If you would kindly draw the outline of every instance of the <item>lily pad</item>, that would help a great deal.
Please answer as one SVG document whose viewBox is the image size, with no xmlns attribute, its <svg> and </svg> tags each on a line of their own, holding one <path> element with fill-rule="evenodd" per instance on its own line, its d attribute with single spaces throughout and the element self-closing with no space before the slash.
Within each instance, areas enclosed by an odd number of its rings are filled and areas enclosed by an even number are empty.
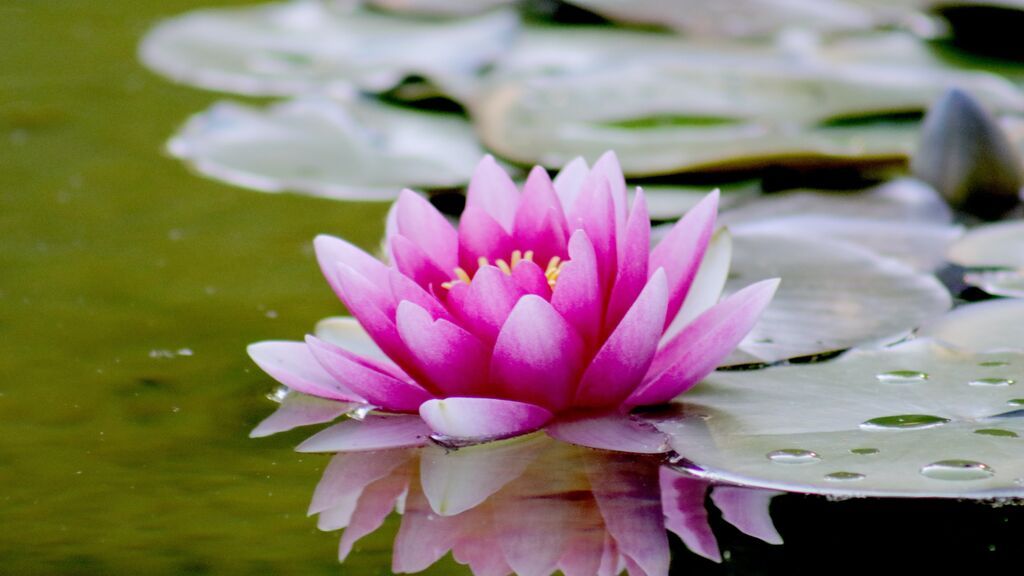
<svg viewBox="0 0 1024 576">
<path fill-rule="evenodd" d="M 386 92 L 410 76 L 423 77 L 438 85 L 475 73 L 498 57 L 515 38 L 519 19 L 511 8 L 465 19 L 415 19 L 328 2 L 305 0 L 245 7 L 200 10 L 167 20 L 150 31 L 140 46 L 140 56 L 148 67 L 175 80 L 203 88 L 243 94 L 269 96 L 289 96 L 327 89 L 334 92 L 358 89 L 373 92 Z"/>
<path fill-rule="evenodd" d="M 965 305 L 924 325 L 919 331 L 919 335 L 930 337 L 960 348 L 979 352 L 997 349 L 1011 349 L 1024 350 L 1024 300 L 1018 299 L 994 300 Z"/>
<path fill-rule="evenodd" d="M 1024 384 L 1024 355 L 1020 352 L 979 353 L 949 348 L 927 338 L 884 349 L 852 351 L 833 361 L 752 371 L 717 373 L 679 399 L 685 402 L 682 418 L 663 418 L 657 426 L 669 436 L 673 449 L 702 468 L 707 478 L 767 488 L 843 496 L 878 496 L 980 498 L 1024 497 L 1024 430 L 1018 381 Z"/>
<path fill-rule="evenodd" d="M 916 147 L 919 114 L 950 84 L 961 85 L 996 110 L 1021 110 L 1024 100 L 1011 83 L 992 75 L 932 68 L 832 61 L 824 57 L 794 57 L 779 50 L 703 44 L 651 33 L 601 32 L 568 28 L 555 30 L 528 29 L 514 50 L 484 82 L 471 101 L 471 111 L 480 136 L 489 148 L 514 161 L 558 166 L 579 155 L 594 159 L 605 150 L 616 149 L 626 174 L 636 176 L 714 169 L 753 168 L 776 163 L 897 161 L 905 159 Z"/>
<path fill-rule="evenodd" d="M 1024 268 L 1024 221 L 1017 220 L 979 226 L 968 231 L 960 240 L 950 247 L 948 257 L 951 262 L 968 268 Z"/>
<path fill-rule="evenodd" d="M 167 145 L 171 153 L 209 177 L 264 192 L 299 191 L 310 195 L 342 199 L 391 200 L 405 187 L 431 189 L 455 187 L 466 183 L 483 153 L 466 121 L 459 117 L 411 110 L 360 97 L 342 98 L 308 97 L 261 108 L 223 102 L 193 117 Z"/>
<path fill-rule="evenodd" d="M 469 2 L 462 0 L 367 0 L 368 5 L 381 9 L 404 14 L 436 16 L 463 16 L 477 14 L 500 7 L 514 4 L 517 0 L 476 0 Z"/>
<path fill-rule="evenodd" d="M 768 362 L 844 349 L 867 342 L 885 339 L 896 340 L 923 323 L 946 312 L 951 306 L 951 297 L 943 285 L 932 275 L 919 272 L 901 263 L 852 244 L 822 238 L 804 237 L 774 232 L 749 231 L 733 234 L 733 257 L 726 294 L 759 279 L 778 277 L 783 280 L 771 304 L 728 363 Z"/>
</svg>

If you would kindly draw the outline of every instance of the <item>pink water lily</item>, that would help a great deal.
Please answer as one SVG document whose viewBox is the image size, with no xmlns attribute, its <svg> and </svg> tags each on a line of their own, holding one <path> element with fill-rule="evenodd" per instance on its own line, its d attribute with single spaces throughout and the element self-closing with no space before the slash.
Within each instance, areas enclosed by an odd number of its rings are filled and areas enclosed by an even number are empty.
<svg viewBox="0 0 1024 576">
<path fill-rule="evenodd" d="M 265 371 L 295 391 L 338 401 L 365 403 L 385 412 L 418 414 L 422 420 L 402 425 L 441 436 L 470 440 L 503 438 L 533 431 L 566 417 L 578 418 L 580 411 L 627 412 L 635 407 L 665 403 L 696 384 L 719 365 L 751 329 L 775 291 L 777 280 L 760 281 L 718 302 L 721 282 L 701 282 L 698 272 L 715 229 L 718 195 L 715 191 L 687 213 L 653 250 L 650 245 L 650 223 L 642 191 L 637 191 L 630 206 L 622 173 L 614 154 L 607 153 L 590 170 L 580 158 L 564 168 L 553 182 L 543 168 L 533 168 L 521 192 L 491 156 L 483 159 L 472 178 L 460 223 L 456 228 L 421 195 L 404 190 L 389 215 L 386 243 L 388 264 L 341 239 L 322 235 L 315 240 L 317 259 L 329 283 L 379 350 L 348 348 L 309 335 L 304 342 L 263 342 L 250 346 L 250 355 Z"/>
</svg>

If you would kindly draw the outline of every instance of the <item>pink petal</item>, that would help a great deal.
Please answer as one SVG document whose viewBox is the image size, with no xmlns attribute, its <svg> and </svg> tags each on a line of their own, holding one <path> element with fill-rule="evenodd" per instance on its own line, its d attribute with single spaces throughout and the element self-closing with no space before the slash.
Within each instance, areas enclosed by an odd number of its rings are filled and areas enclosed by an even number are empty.
<svg viewBox="0 0 1024 576">
<path fill-rule="evenodd" d="M 718 544 L 710 525 L 705 504 L 705 496 L 710 485 L 708 482 L 683 475 L 664 466 L 660 470 L 660 481 L 662 504 L 665 520 L 665 528 L 677 534 L 690 551 L 715 562 L 722 562 Z"/>
<path fill-rule="evenodd" d="M 568 212 L 574 206 L 575 201 L 590 170 L 585 160 L 581 157 L 576 157 L 562 168 L 553 180 L 553 185 L 561 202 L 564 212 Z"/>
<path fill-rule="evenodd" d="M 567 235 L 567 223 L 560 204 L 547 172 L 541 167 L 537 166 L 531 172 L 525 184 L 521 202 L 514 221 L 514 245 L 523 251 L 530 250 L 534 251 L 535 261 L 545 266 L 552 257 L 564 258 L 565 254 Z"/>
<path fill-rule="evenodd" d="M 422 287 L 428 289 L 432 286 L 438 287 L 452 279 L 454 272 L 454 267 L 447 269 L 442 269 L 421 247 L 405 236 L 397 235 L 391 239 L 390 244 L 396 267 L 405 275 Z"/>
<path fill-rule="evenodd" d="M 371 416 L 362 421 L 352 419 L 346 420 L 332 426 L 309 438 L 295 449 L 300 452 L 346 452 L 382 450 L 420 446 L 428 442 L 431 430 L 419 417 L 410 415 L 398 415 L 394 416 Z"/>
<path fill-rule="evenodd" d="M 401 192 L 395 206 L 396 221 L 398 234 L 408 239 L 421 248 L 434 263 L 442 270 L 449 271 L 458 266 L 458 234 L 445 217 L 426 199 L 413 191 L 406 189 Z"/>
<path fill-rule="evenodd" d="M 390 291 L 382 289 L 380 285 L 374 284 L 351 267 L 342 264 L 337 267 L 337 279 L 342 292 L 342 297 L 349 310 L 377 346 L 391 359 L 400 361 L 408 355 L 398 334 L 394 321 L 395 309 L 397 305 L 390 296 Z"/>
<path fill-rule="evenodd" d="M 699 268 L 714 229 L 720 192 L 715 190 L 687 212 L 685 216 L 678 222 L 650 253 L 649 270 L 655 270 L 660 267 L 664 268 L 668 276 L 669 290 L 669 302 L 666 327 L 671 323 L 682 305 Z"/>
<path fill-rule="evenodd" d="M 364 490 L 351 517 L 349 524 L 342 535 L 339 545 L 339 562 L 343 562 L 350 553 L 355 543 L 361 538 L 375 531 L 381 527 L 389 514 L 395 508 L 396 502 L 406 490 L 408 486 L 408 478 L 403 475 L 394 475 L 376 481 Z"/>
<path fill-rule="evenodd" d="M 526 294 L 534 294 L 546 299 L 550 299 L 552 292 L 548 280 L 540 266 L 530 261 L 524 260 L 519 262 L 512 271 L 512 278 L 516 285 Z"/>
<path fill-rule="evenodd" d="M 770 513 L 770 501 L 783 492 L 732 486 L 716 486 L 712 493 L 712 500 L 722 513 L 723 518 L 742 532 L 771 544 L 782 544 L 783 540 L 774 526 Z"/>
<path fill-rule="evenodd" d="M 458 233 L 459 239 L 459 261 L 461 266 L 471 274 L 478 268 L 478 260 L 482 257 L 493 263 L 500 258 L 508 260 L 514 248 L 512 237 L 498 222 L 482 208 L 478 206 L 467 206 L 461 215 Z"/>
<path fill-rule="evenodd" d="M 522 289 L 508 276 L 495 267 L 488 265 L 479 268 L 468 286 L 461 283 L 455 284 L 448 293 L 449 308 L 458 319 L 462 326 L 488 344 L 493 344 L 516 303 L 523 294 Z"/>
<path fill-rule="evenodd" d="M 306 342 L 316 359 L 327 372 L 337 380 L 344 383 L 368 403 L 388 411 L 407 412 L 415 412 L 423 402 L 432 398 L 431 394 L 387 364 L 358 356 L 344 349 L 328 343 L 313 336 L 307 336 Z"/>
<path fill-rule="evenodd" d="M 483 441 L 510 437 L 523 434 L 537 430 L 552 418 L 551 412 L 539 406 L 514 401 L 489 398 L 470 398 L 453 397 L 442 399 L 437 399 L 426 402 L 420 407 L 420 416 L 435 434 L 451 438 Z"/>
<path fill-rule="evenodd" d="M 560 417 L 548 425 L 545 430 L 548 435 L 560 441 L 596 449 L 641 454 L 653 454 L 664 453 L 669 450 L 667 437 L 652 426 L 636 420 L 625 414 L 612 412 L 608 413 L 576 413 Z"/>
<path fill-rule="evenodd" d="M 626 185 L 622 170 L 614 151 L 606 151 L 598 160 L 591 169 L 589 174 L 582 186 L 584 189 L 600 187 L 604 182 L 608 185 L 614 207 L 616 231 L 621 231 L 624 227 L 626 219 L 627 205 Z"/>
<path fill-rule="evenodd" d="M 293 390 L 314 396 L 345 402 L 361 402 L 359 395 L 341 384 L 326 371 L 322 367 L 305 344 L 301 342 L 277 341 L 265 341 L 249 345 L 247 349 L 248 354 L 259 367 L 276 380 Z"/>
<path fill-rule="evenodd" d="M 410 450 L 389 450 L 378 452 L 348 452 L 340 453 L 332 457 L 317 486 L 307 513 L 313 515 L 335 507 L 353 495 L 357 498 L 368 485 L 391 474 L 395 469 L 412 458 L 413 454 Z"/>
<path fill-rule="evenodd" d="M 615 540 L 619 553 L 635 563 L 645 574 L 654 575 L 668 574 L 669 564 L 669 545 L 664 526 L 664 521 L 658 485 L 658 467 L 629 455 L 618 453 L 604 453 L 589 466 L 587 470 L 595 497 L 609 532 Z"/>
<path fill-rule="evenodd" d="M 606 296 L 606 290 L 610 291 L 610 286 L 617 268 L 617 239 L 615 205 L 608 182 L 604 179 L 600 179 L 595 186 L 584 186 L 568 219 L 569 229 L 572 233 L 581 229 L 585 231 L 594 249 L 601 283 L 602 296 Z"/>
<path fill-rule="evenodd" d="M 628 310 L 648 280 L 648 262 L 650 250 L 650 241 L 651 228 L 644 194 L 638 189 L 634 201 L 633 208 L 618 246 L 618 269 L 604 321 L 604 330 L 606 334 L 615 327 Z"/>
<path fill-rule="evenodd" d="M 264 437 L 281 432 L 291 430 L 298 427 L 329 422 L 359 406 L 357 403 L 333 401 L 293 392 L 285 396 L 277 410 L 258 424 L 250 433 L 251 438 Z"/>
<path fill-rule="evenodd" d="M 570 260 L 563 265 L 551 298 L 551 304 L 557 312 L 569 322 L 582 337 L 589 347 L 596 346 L 602 321 L 603 296 L 596 255 L 593 246 L 585 231 L 576 231 L 570 239 L 568 249 Z"/>
<path fill-rule="evenodd" d="M 486 389 L 490 355 L 490 349 L 486 347 L 472 334 L 444 319 L 434 320 L 426 310 L 407 300 L 399 304 L 397 312 L 397 325 L 399 333 L 417 364 L 418 372 L 431 383 L 433 388 L 446 395 L 470 395 Z"/>
<path fill-rule="evenodd" d="M 433 318 L 449 318 L 449 314 L 441 302 L 433 295 L 395 269 L 390 269 L 390 283 L 394 300 L 396 302 L 409 301 L 428 311 Z"/>
<path fill-rule="evenodd" d="M 319 265 L 328 283 L 339 297 L 344 298 L 342 289 L 338 282 L 337 270 L 339 263 L 346 265 L 354 270 L 374 284 L 381 286 L 387 286 L 388 280 L 388 268 L 383 263 L 359 248 L 342 239 L 326 235 L 318 235 L 314 241 L 314 248 Z"/>
<path fill-rule="evenodd" d="M 519 477 L 536 456 L 536 451 L 544 440 L 542 436 L 537 436 L 477 445 L 451 451 L 437 447 L 427 447 L 421 451 L 420 462 L 421 485 L 433 511 L 443 516 L 454 516 L 473 508 L 482 503 L 510 482 Z"/>
<path fill-rule="evenodd" d="M 522 476 L 518 482 L 508 487 L 502 494 L 506 510 L 495 514 L 493 522 L 495 532 L 500 535 L 499 544 L 509 565 L 515 574 L 523 576 L 546 576 L 554 572 L 563 553 L 568 535 L 566 529 L 571 522 L 574 511 L 573 502 L 565 499 L 564 494 L 539 481 L 545 477 L 534 475 L 528 478 Z"/>
<path fill-rule="evenodd" d="M 458 543 L 453 550 L 453 558 L 461 564 L 468 565 L 473 576 L 505 576 L 515 573 L 501 554 L 496 553 L 502 539 L 500 535 L 489 538 L 482 538 L 472 532 L 472 525 L 468 536 Z"/>
<path fill-rule="evenodd" d="M 713 234 L 697 273 L 692 283 L 682 306 L 662 336 L 662 341 L 667 342 L 698 316 L 716 304 L 720 298 L 728 276 L 731 259 L 732 247 L 731 237 L 727 229 L 721 228 Z"/>
<path fill-rule="evenodd" d="M 646 382 L 625 401 L 630 406 L 659 404 L 670 400 L 695 384 L 715 369 L 750 331 L 771 299 L 778 285 L 779 280 L 766 280 L 747 287 L 719 303 L 698 317 L 657 353 Z"/>
<path fill-rule="evenodd" d="M 519 193 L 514 183 L 505 171 L 499 166 L 491 155 L 487 155 L 478 164 L 468 187 L 466 207 L 477 207 L 481 208 L 499 223 L 507 232 L 511 232 L 513 228 L 513 221 L 519 202 Z"/>
<path fill-rule="evenodd" d="M 583 343 L 573 327 L 546 300 L 534 295 L 525 295 L 518 301 L 501 330 L 495 343 L 491 365 L 490 378 L 492 385 L 505 397 L 547 407 L 557 411 L 571 403 L 581 366 Z"/>
<path fill-rule="evenodd" d="M 618 404 L 636 389 L 650 367 L 660 340 L 667 306 L 668 290 L 664 271 L 660 268 L 652 277 L 622 320 L 605 342 L 584 373 L 573 404 L 580 406 L 609 406 Z"/>
</svg>

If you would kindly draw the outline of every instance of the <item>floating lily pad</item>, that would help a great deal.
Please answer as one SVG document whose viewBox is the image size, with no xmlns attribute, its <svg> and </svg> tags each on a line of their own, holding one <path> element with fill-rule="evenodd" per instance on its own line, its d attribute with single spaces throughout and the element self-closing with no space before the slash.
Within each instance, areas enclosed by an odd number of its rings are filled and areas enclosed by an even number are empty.
<svg viewBox="0 0 1024 576">
<path fill-rule="evenodd" d="M 516 36 L 519 17 L 510 9 L 464 19 L 414 19 L 322 1 L 294 1 L 249 7 L 200 10 L 165 21 L 149 32 L 139 50 L 145 65 L 177 81 L 209 89 L 253 95 L 290 96 L 324 89 L 350 91 L 352 87 L 377 93 L 389 90 L 410 76 L 423 77 L 439 85 L 476 72 L 499 56 Z"/>
<path fill-rule="evenodd" d="M 514 4 L 517 0 L 476 0 L 469 2 L 462 0 L 367 0 L 368 4 L 373 7 L 403 14 L 438 16 L 463 16 L 477 14 L 500 7 Z"/>
<path fill-rule="evenodd" d="M 402 188 L 434 189 L 458 186 L 467 182 L 483 153 L 465 120 L 455 116 L 417 111 L 385 104 L 366 98 L 338 98 L 309 97 L 262 108 L 223 102 L 191 118 L 168 145 L 170 152 L 206 175 L 232 184 L 267 192 L 296 191 L 318 196 L 343 199 L 389 200 L 395 198 Z"/>
<path fill-rule="evenodd" d="M 852 351 L 836 360 L 814 364 L 767 368 L 759 371 L 717 372 L 679 399 L 685 402 L 685 414 L 701 414 L 664 420 L 657 426 L 669 435 L 673 449 L 705 470 L 705 476 L 759 487 L 834 495 L 973 498 L 1024 497 L 1024 419 L 1017 401 L 1022 395 L 1017 383 L 1024 383 L 1024 354 L 1017 352 L 978 353 L 948 348 L 926 338 L 884 349 Z M 901 380 L 883 377 L 896 372 L 927 375 Z"/>
<path fill-rule="evenodd" d="M 728 363 L 769 362 L 848 348 L 867 342 L 884 339 L 895 340 L 930 319 L 939 316 L 951 307 L 951 298 L 944 286 L 932 275 L 919 272 L 895 260 L 883 257 L 858 246 L 825 238 L 803 237 L 772 232 L 750 231 L 733 234 L 733 258 L 726 293 L 731 292 L 758 279 L 777 277 L 783 279 L 771 304 Z"/>
<path fill-rule="evenodd" d="M 997 110 L 1021 110 L 1024 102 L 1014 86 L 996 76 L 931 68 L 829 61 L 826 57 L 791 57 L 778 50 L 737 46 L 719 47 L 648 33 L 596 32 L 569 28 L 556 31 L 531 29 L 472 98 L 470 107 L 481 138 L 490 149 L 519 162 L 558 166 L 578 155 L 594 158 L 607 149 L 615 149 L 627 174 L 637 176 L 699 170 L 749 168 L 779 163 L 834 162 L 874 162 L 904 160 L 917 143 L 918 116 L 950 84 L 961 85 Z"/>
<path fill-rule="evenodd" d="M 948 257 L 951 262 L 970 268 L 1024 268 L 1024 221 L 1009 221 L 985 225 L 971 229 L 960 240 L 950 247 Z"/>
<path fill-rule="evenodd" d="M 1018 299 L 988 301 L 961 306 L 955 310 L 924 325 L 919 331 L 920 335 L 934 338 L 963 349 L 981 351 L 1006 348 L 1024 350 L 1024 300 Z"/>
</svg>

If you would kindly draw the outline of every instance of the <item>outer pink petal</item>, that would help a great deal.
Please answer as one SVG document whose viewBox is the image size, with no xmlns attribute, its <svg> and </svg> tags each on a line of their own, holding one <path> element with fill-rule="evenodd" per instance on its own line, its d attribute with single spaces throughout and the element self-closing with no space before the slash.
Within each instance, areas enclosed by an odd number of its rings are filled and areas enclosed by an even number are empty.
<svg viewBox="0 0 1024 576">
<path fill-rule="evenodd" d="M 629 218 L 618 244 L 618 269 L 609 301 L 608 308 L 604 322 L 604 334 L 609 333 L 618 323 L 628 310 L 648 280 L 648 262 L 650 251 L 650 239 L 651 227 L 645 197 L 642 191 L 638 189 Z"/>
<path fill-rule="evenodd" d="M 348 526 L 342 535 L 339 545 L 339 561 L 343 562 L 347 557 L 358 540 L 381 527 L 389 514 L 395 508 L 396 502 L 407 489 L 408 485 L 408 478 L 403 475 L 395 475 L 378 480 L 366 488 L 362 494 L 352 515 Z"/>
<path fill-rule="evenodd" d="M 584 231 L 577 231 L 571 237 L 568 248 L 570 260 L 563 265 L 551 298 L 551 304 L 578 332 L 591 349 L 597 345 L 603 314 L 603 295 L 597 260 L 593 245 Z"/>
<path fill-rule="evenodd" d="M 718 544 L 710 525 L 705 504 L 705 496 L 710 485 L 709 482 L 682 475 L 664 466 L 660 468 L 660 478 L 661 496 L 666 528 L 678 535 L 685 545 L 696 554 L 715 562 L 721 562 L 721 556 Z"/>
<path fill-rule="evenodd" d="M 575 205 L 575 201 L 590 170 L 585 160 L 581 157 L 577 157 L 564 166 L 558 173 L 553 181 L 553 185 L 560 200 L 564 211 L 566 213 Z"/>
<path fill-rule="evenodd" d="M 346 420 L 332 426 L 311 437 L 299 445 L 295 450 L 301 452 L 348 452 L 384 450 L 398 448 L 421 446 L 428 442 L 431 430 L 418 416 L 408 415 L 397 415 L 393 416 L 371 416 L 361 421 L 353 419 Z"/>
<path fill-rule="evenodd" d="M 487 344 L 493 344 L 516 303 L 524 293 L 517 283 L 494 266 L 483 266 L 477 272 L 469 286 L 460 283 L 453 286 L 448 295 L 449 308 L 458 319 L 462 326 L 479 337 Z"/>
<path fill-rule="evenodd" d="M 480 161 L 473 175 L 468 188 L 466 207 L 480 207 L 499 223 L 508 232 L 512 232 L 515 213 L 519 203 L 519 193 L 514 183 L 505 171 L 499 166 L 491 155 L 487 155 Z"/>
<path fill-rule="evenodd" d="M 536 262 L 545 265 L 554 257 L 564 258 L 567 238 L 567 224 L 559 201 L 547 172 L 538 165 L 531 172 L 525 184 L 521 203 L 515 216 L 513 237 L 515 246 L 522 251 L 530 250 L 534 252 Z"/>
<path fill-rule="evenodd" d="M 546 300 L 534 295 L 525 295 L 518 301 L 501 330 L 494 347 L 490 375 L 491 384 L 504 397 L 544 406 L 556 412 L 571 403 L 582 366 L 583 343 L 573 327 Z"/>
<path fill-rule="evenodd" d="M 493 263 L 500 258 L 507 261 L 515 248 L 511 234 L 504 229 L 497 221 L 480 206 L 467 206 L 461 215 L 458 233 L 459 239 L 459 261 L 461 266 L 471 274 L 478 268 L 478 259 L 482 257 Z"/>
<path fill-rule="evenodd" d="M 371 338 L 389 358 L 400 362 L 406 355 L 405 348 L 398 335 L 394 320 L 396 304 L 390 296 L 390 291 L 382 289 L 380 285 L 374 284 L 351 267 L 342 264 L 337 267 L 337 280 L 342 292 L 342 297 L 348 309 Z"/>
<path fill-rule="evenodd" d="M 631 406 L 658 404 L 668 401 L 695 384 L 717 367 L 750 331 L 771 299 L 778 285 L 778 280 L 766 280 L 752 285 L 729 297 L 702 314 L 686 327 L 657 354 L 646 381 L 625 402 Z"/>
<path fill-rule="evenodd" d="M 307 513 L 313 515 L 335 507 L 351 495 L 358 496 L 368 485 L 391 474 L 399 465 L 410 460 L 413 454 L 411 451 L 402 449 L 377 452 L 348 452 L 340 453 L 332 457 L 316 488 Z"/>
<path fill-rule="evenodd" d="M 358 356 L 346 350 L 312 336 L 307 336 L 306 342 L 316 359 L 328 373 L 358 394 L 368 403 L 388 411 L 407 412 L 415 412 L 422 403 L 432 398 L 431 394 L 396 370 L 386 364 Z"/>
<path fill-rule="evenodd" d="M 658 485 L 658 467 L 626 454 L 611 453 L 602 455 L 587 469 L 593 492 L 609 532 L 615 540 L 619 553 L 631 560 L 647 575 L 661 575 L 669 573 L 669 545 L 664 526 L 664 521 Z"/>
<path fill-rule="evenodd" d="M 486 390 L 490 350 L 472 334 L 444 319 L 434 320 L 426 310 L 407 300 L 399 304 L 397 312 L 397 327 L 402 338 L 417 363 L 418 371 L 432 384 L 432 388 L 446 396 L 453 395 L 458 396 L 476 394 Z"/>
<path fill-rule="evenodd" d="M 494 440 L 524 434 L 539 429 L 552 418 L 552 413 L 539 406 L 514 401 L 489 398 L 476 398 L 452 397 L 441 400 L 437 399 L 426 402 L 420 407 L 420 416 L 435 433 L 446 437 L 469 440 Z"/>
<path fill-rule="evenodd" d="M 402 235 L 397 235 L 391 239 L 390 244 L 396 266 L 404 275 L 409 277 L 423 288 L 428 289 L 432 286 L 438 287 L 450 280 L 454 274 L 454 267 L 447 269 L 442 268 L 416 243 Z"/>
<path fill-rule="evenodd" d="M 354 270 L 374 284 L 381 286 L 387 286 L 388 280 L 388 267 L 368 253 L 344 240 L 328 235 L 318 235 L 314 241 L 314 248 L 318 262 L 323 274 L 335 293 L 344 299 L 343 292 L 338 282 L 337 272 L 339 263 L 346 265 Z"/>
<path fill-rule="evenodd" d="M 584 373 L 574 403 L 578 406 L 615 406 L 632 393 L 640 383 L 651 365 L 660 339 L 667 307 L 668 289 L 664 271 L 659 269 L 652 277 L 622 320 L 602 346 Z"/>
<path fill-rule="evenodd" d="M 723 518 L 742 532 L 772 544 L 783 544 L 782 538 L 774 526 L 770 513 L 770 503 L 773 498 L 783 493 L 781 492 L 733 486 L 718 486 L 713 489 L 712 500 L 722 513 Z"/>
<path fill-rule="evenodd" d="M 546 433 L 557 440 L 585 447 L 638 454 L 650 454 L 665 453 L 670 449 L 666 435 L 648 424 L 633 419 L 628 415 L 617 412 L 608 413 L 577 413 L 560 417 L 545 428 Z"/>
<path fill-rule="evenodd" d="M 406 237 L 423 250 L 427 255 L 441 270 L 452 271 L 458 264 L 458 234 L 445 217 L 427 200 L 413 191 L 406 189 L 401 192 L 395 206 L 396 222 L 399 235 Z"/>
<path fill-rule="evenodd" d="M 395 269 L 390 269 L 390 283 L 395 302 L 409 301 L 428 311 L 433 318 L 449 318 L 449 314 L 442 303 L 433 295 Z"/>
<path fill-rule="evenodd" d="M 358 407 L 358 403 L 333 401 L 298 393 L 289 393 L 282 400 L 277 410 L 258 424 L 250 433 L 251 438 L 263 437 L 300 427 L 332 421 L 341 415 Z"/>
<path fill-rule="evenodd" d="M 247 352 L 255 363 L 268 374 L 292 390 L 313 396 L 346 402 L 361 402 L 362 398 L 358 394 L 341 384 L 326 371 L 322 367 L 305 344 L 301 342 L 277 341 L 265 341 L 248 345 Z"/>
<path fill-rule="evenodd" d="M 617 266 L 617 239 L 615 206 L 607 179 L 600 179 L 595 186 L 585 186 L 576 201 L 576 205 L 568 218 L 570 232 L 581 229 L 585 231 L 594 248 L 597 261 L 603 296 L 608 296 Z"/>
<path fill-rule="evenodd" d="M 660 267 L 664 268 L 668 276 L 669 288 L 669 302 L 666 326 L 673 320 L 683 303 L 703 258 L 715 226 L 719 196 L 716 189 L 690 210 L 671 230 L 651 252 L 649 270 L 655 270 Z"/>
</svg>

